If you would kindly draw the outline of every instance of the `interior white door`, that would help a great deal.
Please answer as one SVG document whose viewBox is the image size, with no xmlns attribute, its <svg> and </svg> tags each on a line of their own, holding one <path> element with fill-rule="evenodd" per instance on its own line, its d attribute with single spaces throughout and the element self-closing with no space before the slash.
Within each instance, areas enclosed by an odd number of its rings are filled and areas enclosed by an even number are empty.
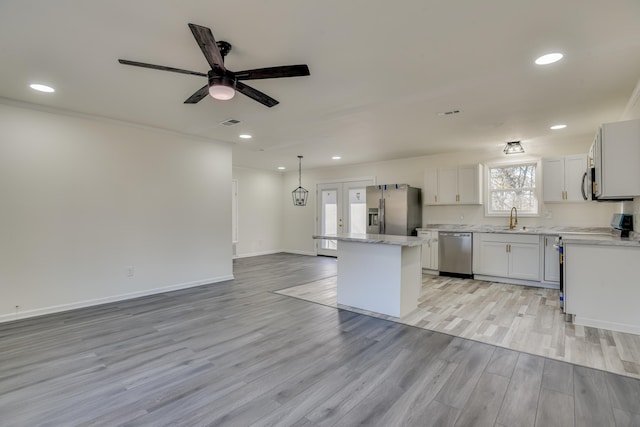
<svg viewBox="0 0 640 427">
<path fill-rule="evenodd" d="M 355 181 L 318 184 L 317 188 L 318 206 L 319 211 L 317 217 L 318 224 L 317 229 L 319 234 L 358 233 L 366 234 L 366 185 L 373 185 L 373 179 L 364 181 Z M 327 256 L 337 256 L 337 241 L 320 239 L 317 242 L 317 254 Z"/>
</svg>

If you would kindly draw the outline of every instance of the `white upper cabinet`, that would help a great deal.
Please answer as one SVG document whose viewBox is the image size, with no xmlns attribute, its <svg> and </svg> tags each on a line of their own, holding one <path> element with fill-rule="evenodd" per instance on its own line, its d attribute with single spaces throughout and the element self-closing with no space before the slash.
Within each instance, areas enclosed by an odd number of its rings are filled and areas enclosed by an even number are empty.
<svg viewBox="0 0 640 427">
<path fill-rule="evenodd" d="M 482 165 L 476 163 L 475 165 L 440 168 L 433 168 L 425 170 L 425 181 L 424 186 L 425 190 L 424 205 L 482 204 Z"/>
<path fill-rule="evenodd" d="M 438 184 L 437 175 L 437 168 L 425 169 L 424 180 L 424 187 L 423 203 L 426 205 L 437 204 L 437 197 L 438 193 L 437 182 Z"/>
<path fill-rule="evenodd" d="M 543 200 L 546 202 L 575 202 L 584 201 L 581 188 L 583 175 L 587 170 L 588 163 L 586 154 L 552 158 L 546 158 L 542 160 L 543 172 Z"/>
</svg>

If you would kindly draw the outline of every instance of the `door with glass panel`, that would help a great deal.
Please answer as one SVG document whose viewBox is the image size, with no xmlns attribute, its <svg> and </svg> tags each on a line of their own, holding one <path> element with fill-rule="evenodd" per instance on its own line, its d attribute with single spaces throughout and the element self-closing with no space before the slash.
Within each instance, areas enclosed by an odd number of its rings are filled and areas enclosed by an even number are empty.
<svg viewBox="0 0 640 427">
<path fill-rule="evenodd" d="M 366 233 L 366 185 L 373 185 L 373 180 L 341 182 L 318 184 L 317 189 L 318 205 L 317 224 L 318 234 Z M 317 251 L 319 255 L 337 256 L 337 240 L 317 240 Z"/>
</svg>

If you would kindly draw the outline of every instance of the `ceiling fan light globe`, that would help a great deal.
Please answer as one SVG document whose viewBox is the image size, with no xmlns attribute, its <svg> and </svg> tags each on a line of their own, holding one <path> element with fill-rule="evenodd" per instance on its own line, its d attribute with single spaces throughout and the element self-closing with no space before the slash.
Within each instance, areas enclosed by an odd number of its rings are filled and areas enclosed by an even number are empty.
<svg viewBox="0 0 640 427">
<path fill-rule="evenodd" d="M 235 88 L 219 84 L 209 86 L 209 93 L 214 99 L 221 100 L 229 100 L 233 98 L 235 94 Z"/>
</svg>

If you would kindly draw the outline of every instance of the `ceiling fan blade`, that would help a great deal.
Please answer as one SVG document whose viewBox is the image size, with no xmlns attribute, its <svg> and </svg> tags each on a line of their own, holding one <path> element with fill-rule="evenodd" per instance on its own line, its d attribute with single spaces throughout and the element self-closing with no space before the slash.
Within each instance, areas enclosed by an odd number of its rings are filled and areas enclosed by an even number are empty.
<svg viewBox="0 0 640 427">
<path fill-rule="evenodd" d="M 200 48 L 212 69 L 219 69 L 223 71 L 225 70 L 224 61 L 211 30 L 209 28 L 189 23 L 189 26 Z"/>
<path fill-rule="evenodd" d="M 288 77 L 305 76 L 310 75 L 309 68 L 306 64 L 299 65 L 280 66 L 248 70 L 233 73 L 238 80 L 245 80 L 264 79 Z"/>
<path fill-rule="evenodd" d="M 253 99 L 258 102 L 259 102 L 268 107 L 273 107 L 280 102 L 259 91 L 237 80 L 236 85 L 236 90 Z"/>
<path fill-rule="evenodd" d="M 207 74 L 199 72 L 181 69 L 170 67 L 151 64 L 121 59 L 118 59 L 119 63 L 126 65 L 128 65 L 147 68 L 160 70 L 173 72 L 186 74 L 206 77 Z"/>
<path fill-rule="evenodd" d="M 183 102 L 186 104 L 193 104 L 197 103 L 207 96 L 209 94 L 208 89 L 209 89 L 209 85 L 207 84 L 201 88 L 192 95 L 186 100 Z"/>
</svg>

